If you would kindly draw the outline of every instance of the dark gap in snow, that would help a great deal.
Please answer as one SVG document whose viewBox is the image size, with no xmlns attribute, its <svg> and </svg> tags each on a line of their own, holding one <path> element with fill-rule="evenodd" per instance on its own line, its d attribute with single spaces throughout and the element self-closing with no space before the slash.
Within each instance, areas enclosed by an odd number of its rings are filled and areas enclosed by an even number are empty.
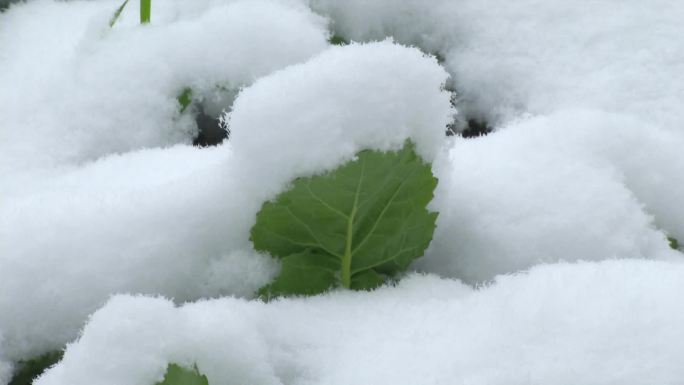
<svg viewBox="0 0 684 385">
<path fill-rule="evenodd" d="M 483 136 L 488 134 L 492 132 L 492 128 L 488 124 L 486 121 L 477 119 L 468 119 L 466 128 L 461 132 L 461 136 L 465 138 L 469 138 Z"/>
<path fill-rule="evenodd" d="M 446 130 L 446 136 L 452 136 L 459 135 L 465 138 L 470 138 L 483 136 L 487 135 L 493 131 L 487 120 L 481 117 L 473 117 L 472 114 L 469 118 L 466 113 L 465 119 L 457 115 L 452 122 L 447 125 Z M 452 83 L 447 83 L 444 88 L 447 91 L 451 93 L 450 100 L 451 106 L 457 111 L 460 99 L 457 91 Z"/>
<path fill-rule="evenodd" d="M 465 127 L 459 127 L 457 122 L 453 122 L 447 125 L 446 136 L 452 136 L 459 135 L 465 138 L 470 138 L 483 136 L 488 134 L 492 132 L 492 129 L 486 121 L 473 118 L 467 120 Z"/>
<path fill-rule="evenodd" d="M 433 51 L 435 52 L 431 52 L 431 55 L 435 57 L 439 64 L 443 66 L 445 61 L 446 60 L 444 55 L 438 51 Z"/>
<path fill-rule="evenodd" d="M 199 107 L 195 118 L 198 129 L 198 135 L 193 141 L 193 145 L 200 147 L 215 146 L 220 144 L 229 137 L 229 132 L 222 126 L 220 119 L 206 114 L 203 108 Z"/>
<path fill-rule="evenodd" d="M 9 7 L 11 3 L 15 3 L 19 1 L 16 0 L 0 0 L 0 12 L 4 11 L 5 10 Z"/>
</svg>

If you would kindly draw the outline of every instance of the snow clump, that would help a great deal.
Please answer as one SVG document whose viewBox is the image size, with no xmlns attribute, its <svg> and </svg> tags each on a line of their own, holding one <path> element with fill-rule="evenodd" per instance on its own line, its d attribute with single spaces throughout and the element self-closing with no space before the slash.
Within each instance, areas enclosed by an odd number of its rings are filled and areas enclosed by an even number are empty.
<svg viewBox="0 0 684 385">
<path fill-rule="evenodd" d="M 103 304 L 111 294 L 122 292 L 162 294 L 180 302 L 227 294 L 248 296 L 270 280 L 277 268 L 269 257 L 253 253 L 247 234 L 262 203 L 284 189 L 293 178 L 334 168 L 364 148 L 397 149 L 408 139 L 413 139 L 421 153 L 429 159 L 437 154 L 445 127 L 453 114 L 447 93 L 440 88 L 448 76 L 435 60 L 414 49 L 387 42 L 331 48 L 305 62 L 265 76 L 239 94 L 230 117 L 231 141 L 219 147 L 204 150 L 181 145 L 169 148 L 132 151 L 45 176 L 0 205 L 0 242 L 9 246 L 0 259 L 0 330 L 5 334 L 4 355 L 14 360 L 54 349 L 75 337 L 86 316 Z M 41 234 L 34 242 L 24 242 L 35 234 Z M 25 319 L 37 320 L 27 326 Z"/>
<path fill-rule="evenodd" d="M 177 308 L 167 299 L 118 295 L 92 317 L 79 340 L 67 348 L 63 361 L 40 378 L 35 385 L 91 384 L 114 385 L 152 384 L 161 379 L 170 361 L 190 368 L 195 363 L 211 384 L 379 384 L 465 383 L 495 385 L 609 383 L 636 385 L 647 383 L 676 384 L 684 375 L 681 358 L 684 353 L 684 314 L 680 306 L 684 298 L 684 264 L 641 261 L 600 262 L 536 267 L 526 274 L 499 277 L 493 285 L 478 289 L 438 277 L 414 275 L 405 279 L 396 287 L 386 287 L 371 293 L 339 291 L 312 298 L 285 299 L 268 303 L 230 298 L 193 303 Z"/>
</svg>

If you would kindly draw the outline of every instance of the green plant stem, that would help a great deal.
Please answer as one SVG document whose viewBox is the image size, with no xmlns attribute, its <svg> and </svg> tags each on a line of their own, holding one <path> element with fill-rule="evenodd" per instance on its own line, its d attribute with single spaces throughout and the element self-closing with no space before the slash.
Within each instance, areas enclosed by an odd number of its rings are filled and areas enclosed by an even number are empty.
<svg viewBox="0 0 684 385">
<path fill-rule="evenodd" d="M 145 24 L 150 23 L 151 15 L 151 0 L 140 0 L 140 20 L 141 24 Z"/>
</svg>

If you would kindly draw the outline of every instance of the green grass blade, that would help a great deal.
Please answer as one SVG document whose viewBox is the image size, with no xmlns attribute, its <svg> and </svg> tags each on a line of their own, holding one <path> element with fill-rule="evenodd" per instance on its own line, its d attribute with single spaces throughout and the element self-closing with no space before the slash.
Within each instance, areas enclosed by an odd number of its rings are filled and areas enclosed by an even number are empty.
<svg viewBox="0 0 684 385">
<path fill-rule="evenodd" d="M 112 16 L 109 23 L 110 28 L 114 26 L 123 11 L 129 0 L 125 0 Z"/>
<path fill-rule="evenodd" d="M 151 17 L 151 0 L 140 0 L 140 20 L 141 24 L 145 24 L 150 23 Z"/>
</svg>

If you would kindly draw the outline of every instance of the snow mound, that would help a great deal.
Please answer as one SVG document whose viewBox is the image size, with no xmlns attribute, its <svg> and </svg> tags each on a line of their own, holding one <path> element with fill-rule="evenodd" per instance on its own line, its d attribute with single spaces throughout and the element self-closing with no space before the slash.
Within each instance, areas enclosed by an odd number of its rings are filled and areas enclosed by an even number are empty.
<svg viewBox="0 0 684 385">
<path fill-rule="evenodd" d="M 665 234 L 684 240 L 684 3 L 596 0 L 591 9 L 560 1 L 181 0 L 155 2 L 153 24 L 138 26 L 132 2 L 114 28 L 107 27 L 118 1 L 35 1 L 15 5 L 0 15 L 0 385 L 8 382 L 12 362 L 59 348 L 76 337 L 86 318 L 101 305 L 62 362 L 39 381 L 39 384 L 151 384 L 160 379 L 168 362 L 195 364 L 215 383 L 258 384 L 434 383 L 511 384 L 643 383 L 674 384 L 681 379 L 684 267 L 680 253 L 669 249 Z M 244 299 L 269 281 L 279 267 L 271 258 L 254 252 L 247 236 L 261 205 L 288 187 L 294 177 L 322 173 L 352 159 L 360 149 L 397 150 L 409 138 L 440 180 L 432 207 L 440 213 L 433 243 L 416 269 L 462 280 L 413 275 L 396 286 L 369 293 L 334 292 L 317 298 L 282 300 L 266 304 Z M 197 129 L 192 118 L 179 112 L 177 97 L 186 86 L 217 113 L 223 109 L 232 135 L 217 148 L 187 146 Z M 497 132 L 474 140 L 443 137 L 454 113 L 444 83 L 458 89 L 461 119 L 482 118 L 496 124 Z M 523 270 L 545 262 L 636 258 L 640 260 L 536 266 L 527 275 L 499 276 L 494 284 L 475 290 L 465 284 L 492 280 L 496 275 Z M 354 40 L 381 40 L 370 44 L 328 47 L 328 21 L 305 5 L 332 18 L 332 29 Z M 436 57 L 384 40 L 386 36 L 440 54 L 446 69 L 439 66 Z M 175 307 L 175 304 L 226 295 L 233 297 Z"/>
<path fill-rule="evenodd" d="M 592 108 L 612 112 L 626 112 L 681 132 L 681 123 L 684 119 L 684 77 L 676 75 L 684 72 L 684 24 L 680 22 L 684 11 L 684 1 L 656 0 L 652 2 L 603 0 L 592 1 L 589 10 L 586 5 L 560 0 L 530 0 L 513 2 L 504 0 L 434 0 L 428 4 L 420 0 L 347 0 L 309 0 L 313 8 L 331 17 L 334 29 L 343 36 L 356 41 L 364 41 L 393 36 L 402 43 L 419 45 L 428 51 L 441 53 L 461 98 L 459 109 L 466 117 L 483 118 L 502 125 L 524 113 L 545 114 L 568 108 Z"/>
<path fill-rule="evenodd" d="M 231 140 L 218 148 L 198 149 L 183 145 L 111 155 L 83 165 L 36 171 L 25 178 L 0 204 L 0 244 L 7 245 L 0 257 L 0 331 L 5 335 L 4 356 L 14 360 L 56 349 L 75 337 L 86 316 L 102 305 L 111 294 L 123 292 L 165 295 L 181 302 L 198 298 L 230 294 L 249 297 L 258 287 L 268 282 L 278 268 L 270 258 L 253 252 L 247 235 L 263 202 L 281 191 L 297 176 L 332 169 L 365 148 L 391 149 L 400 147 L 408 138 L 413 139 L 425 157 L 436 156 L 445 127 L 452 113 L 448 94 L 440 88 L 448 75 L 435 61 L 416 50 L 388 42 L 332 48 L 299 65 L 292 66 L 259 79 L 236 99 L 230 119 Z"/>
<path fill-rule="evenodd" d="M 488 120 L 498 131 L 486 137 L 470 140 L 457 139 L 436 159 L 435 172 L 440 181 L 433 207 L 441 213 L 429 257 L 417 263 L 420 268 L 474 282 L 490 279 L 497 274 L 515 271 L 543 262 L 624 258 L 667 258 L 677 255 L 669 249 L 663 233 L 684 239 L 684 214 L 680 200 L 684 193 L 684 157 L 680 149 L 684 141 L 683 130 L 684 77 L 673 75 L 684 72 L 683 24 L 677 21 L 684 12 L 684 4 L 663 0 L 647 6 L 637 1 L 620 2 L 618 8 L 613 0 L 597 0 L 589 13 L 583 6 L 558 0 L 521 2 L 459 0 L 417 1 L 309 0 L 312 8 L 330 17 L 335 32 L 351 40 L 364 41 L 390 37 L 441 55 L 458 95 L 459 122 L 472 118 Z"/>
<path fill-rule="evenodd" d="M 109 28 L 109 20 L 120 1 L 93 2 L 83 1 L 66 2 L 38 1 L 14 7 L 0 16 L 0 85 L 0 114 L 3 118 L 3 127 L 0 131 L 0 177 L 17 171 L 88 161 L 111 154 L 149 147 L 164 147 L 181 143 L 191 143 L 196 131 L 195 123 L 188 114 L 180 116 L 177 96 L 188 86 L 197 97 L 211 97 L 252 83 L 255 79 L 288 65 L 305 60 L 328 46 L 325 20 L 304 7 L 266 0 L 206 3 L 202 9 L 194 8 L 183 14 L 182 0 L 155 3 L 155 23 L 143 26 L 124 21 L 138 17 L 134 3 L 124 10 L 122 23 Z"/>
<path fill-rule="evenodd" d="M 241 93 L 234 103 L 234 111 L 228 116 L 236 160 L 243 168 L 244 182 L 255 181 L 261 190 L 268 185 L 273 186 L 268 192 L 280 192 L 284 184 L 297 177 L 327 171 L 354 157 L 361 149 L 398 150 L 408 138 L 415 142 L 418 153 L 427 161 L 433 160 L 444 142 L 444 132 L 454 113 L 449 104 L 449 94 L 441 89 L 449 76 L 434 58 L 426 56 L 417 49 L 408 49 L 388 41 L 364 45 L 356 44 L 344 47 L 333 47 L 303 65 L 291 67 L 256 83 Z"/>
<path fill-rule="evenodd" d="M 452 146 L 435 164 L 436 174 L 440 181 L 432 205 L 439 213 L 437 230 L 428 257 L 418 262 L 421 268 L 473 282 L 491 279 L 494 275 L 517 271 L 541 262 L 596 260 L 615 258 L 668 258 L 682 255 L 670 249 L 663 232 L 684 240 L 684 207 L 678 203 L 684 195 L 684 158 L 681 151 L 684 146 L 684 138 L 640 120 L 603 112 L 574 110 L 518 121 L 495 133 L 475 139 L 455 139 Z"/>
<path fill-rule="evenodd" d="M 539 266 L 526 274 L 499 277 L 494 285 L 475 290 L 456 281 L 413 275 L 394 288 L 383 288 L 371 293 L 335 292 L 314 298 L 286 299 L 266 304 L 230 298 L 200 302 L 177 308 L 169 301 L 158 298 L 118 296 L 92 316 L 78 341 L 68 346 L 63 361 L 40 378 L 36 385 L 89 384 L 115 385 L 151 384 L 161 379 L 168 363 L 173 362 L 187 366 L 196 365 L 212 384 L 378 384 L 464 383 L 475 384 L 641 384 L 677 384 L 684 375 L 681 358 L 684 353 L 684 314 L 680 306 L 684 298 L 684 264 L 638 260 Z"/>
</svg>

